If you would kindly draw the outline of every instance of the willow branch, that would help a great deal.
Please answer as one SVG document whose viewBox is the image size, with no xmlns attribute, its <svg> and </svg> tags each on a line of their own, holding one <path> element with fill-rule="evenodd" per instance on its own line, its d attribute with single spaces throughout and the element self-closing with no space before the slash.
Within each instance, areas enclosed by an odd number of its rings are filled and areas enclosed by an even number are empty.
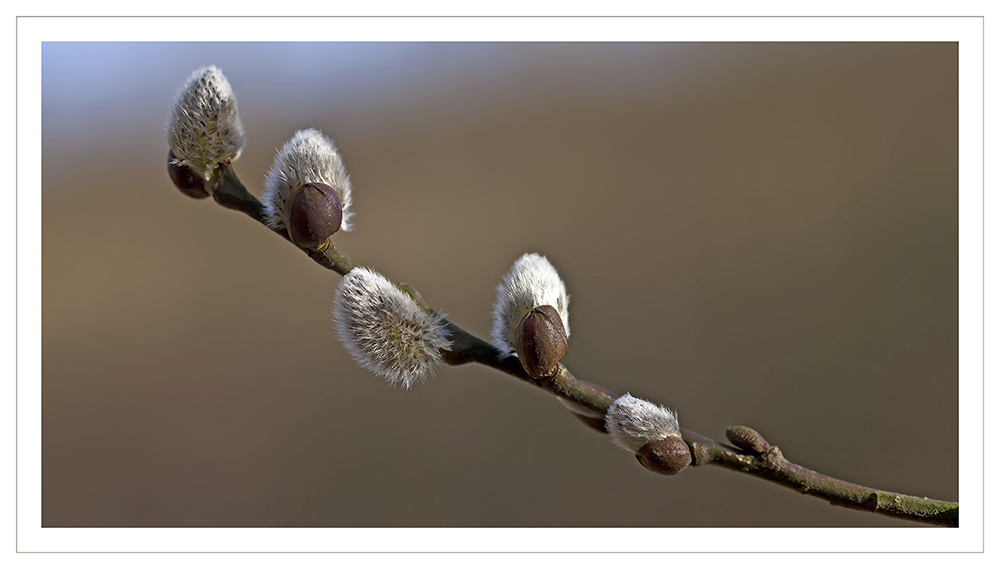
<svg viewBox="0 0 1000 569">
<path fill-rule="evenodd" d="M 694 432 L 682 428 L 682 435 L 692 451 L 693 465 L 711 464 L 752 475 L 828 501 L 832 504 L 881 514 L 895 518 L 950 527 L 958 527 L 959 509 L 958 503 L 911 496 L 867 487 L 830 477 L 788 461 L 777 446 L 770 445 L 757 431 L 745 426 L 727 428 L 727 437 L 737 448 L 722 444 Z"/>
<path fill-rule="evenodd" d="M 785 459 L 779 448 L 771 445 L 756 431 L 746 426 L 727 428 L 727 438 L 739 448 L 723 444 L 687 429 L 681 429 L 683 438 L 691 450 L 693 466 L 713 465 L 752 475 L 828 501 L 832 504 L 882 514 L 894 518 L 958 528 L 959 503 L 929 499 L 875 489 L 837 479 L 806 468 Z M 618 396 L 605 388 L 576 379 L 562 363 L 554 377 L 534 381 L 525 372 L 515 355 L 503 359 L 493 346 L 452 325 L 454 344 L 451 352 L 446 353 L 445 361 L 453 365 L 472 361 L 492 367 L 535 385 L 581 408 L 599 413 L 601 417 Z M 593 417 L 577 411 L 578 418 L 603 431 L 603 418 L 599 425 L 587 419 Z"/>
<path fill-rule="evenodd" d="M 734 446 L 724 444 L 682 428 L 682 437 L 691 450 L 693 466 L 714 465 L 758 477 L 828 501 L 832 504 L 882 514 L 893 518 L 958 528 L 959 503 L 922 498 L 870 488 L 830 477 L 788 461 L 777 447 L 769 444 L 755 430 L 741 426 L 727 429 L 727 437 Z M 562 363 L 552 376 L 535 380 L 527 374 L 516 356 L 505 357 L 492 345 L 447 321 L 453 345 L 443 355 L 444 361 L 452 366 L 473 362 L 491 367 L 529 383 L 557 396 L 578 418 L 597 430 L 604 431 L 604 414 L 618 396 L 606 388 L 576 379 Z M 227 208 L 243 212 L 265 226 L 262 204 L 246 190 L 230 164 L 220 164 L 212 189 L 212 194 L 216 202 Z M 320 252 L 299 248 L 320 265 L 343 276 L 358 265 L 341 253 L 332 242 Z M 405 284 L 400 287 L 426 310 L 431 310 L 417 291 Z M 268 228 L 291 243 L 286 230 Z"/>
</svg>

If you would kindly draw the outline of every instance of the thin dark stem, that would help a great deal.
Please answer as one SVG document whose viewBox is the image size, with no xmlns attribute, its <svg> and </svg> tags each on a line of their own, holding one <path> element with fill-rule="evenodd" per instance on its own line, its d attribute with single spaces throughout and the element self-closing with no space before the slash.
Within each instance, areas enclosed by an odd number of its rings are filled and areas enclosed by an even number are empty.
<svg viewBox="0 0 1000 569">
<path fill-rule="evenodd" d="M 916 497 L 874 489 L 829 477 L 788 461 L 777 447 L 770 445 L 755 431 L 747 427 L 731 427 L 726 435 L 736 447 L 723 444 L 683 428 L 682 437 L 691 450 L 693 467 L 710 464 L 752 475 L 828 501 L 832 504 L 883 514 L 894 518 L 952 527 L 958 527 L 958 503 Z M 446 320 L 452 340 L 452 347 L 443 353 L 443 360 L 452 366 L 473 362 L 489 366 L 541 388 L 559 397 L 579 418 L 592 427 L 603 431 L 603 415 L 618 396 L 604 387 L 576 379 L 562 363 L 551 377 L 536 380 L 527 375 L 516 356 L 503 357 L 496 348 Z M 231 165 L 227 163 L 219 165 L 211 190 L 215 201 L 227 208 L 243 212 L 266 226 L 263 206 L 240 182 Z M 358 265 L 341 253 L 332 241 L 322 252 L 300 249 L 321 265 L 344 276 Z M 400 286 L 426 310 L 430 309 L 417 291 L 407 285 Z M 290 241 L 285 229 L 268 228 L 275 233 Z"/>
</svg>

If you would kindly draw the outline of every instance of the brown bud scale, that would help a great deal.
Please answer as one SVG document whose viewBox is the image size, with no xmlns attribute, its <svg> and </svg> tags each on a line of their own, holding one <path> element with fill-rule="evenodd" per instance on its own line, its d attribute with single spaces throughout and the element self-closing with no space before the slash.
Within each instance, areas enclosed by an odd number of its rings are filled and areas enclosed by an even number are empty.
<svg viewBox="0 0 1000 569">
<path fill-rule="evenodd" d="M 762 455 L 771 450 L 772 446 L 755 430 L 749 427 L 742 426 L 727 427 L 726 434 L 727 439 L 736 446 L 743 450 L 757 454 Z"/>
<path fill-rule="evenodd" d="M 329 237 L 339 230 L 342 222 L 342 209 L 339 197 L 332 186 L 321 183 L 307 183 L 294 192 L 285 209 L 285 224 L 291 241 L 300 247 L 311 250 L 316 250 L 325 247 Z"/>
<path fill-rule="evenodd" d="M 167 166 L 169 176 L 173 184 L 184 194 L 196 199 L 208 198 L 210 194 L 204 189 L 204 183 L 201 177 L 196 174 L 191 168 L 185 165 L 178 164 L 171 148 L 168 152 L 168 162 Z"/>
<path fill-rule="evenodd" d="M 691 464 L 692 458 L 688 445 L 679 437 L 670 437 L 665 439 L 648 443 L 640 448 L 636 458 L 644 467 L 653 472 L 665 475 L 672 475 L 684 470 Z"/>
<path fill-rule="evenodd" d="M 515 348 L 524 369 L 532 379 L 540 379 L 552 376 L 558 368 L 558 364 L 568 351 L 568 341 L 561 318 L 554 307 L 546 305 L 533 309 L 520 323 L 515 332 Z"/>
</svg>

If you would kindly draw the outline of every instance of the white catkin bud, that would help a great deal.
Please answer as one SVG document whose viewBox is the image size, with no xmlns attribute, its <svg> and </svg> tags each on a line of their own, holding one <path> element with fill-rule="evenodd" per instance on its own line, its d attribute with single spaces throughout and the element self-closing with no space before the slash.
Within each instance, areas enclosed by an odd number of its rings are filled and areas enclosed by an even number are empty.
<svg viewBox="0 0 1000 569">
<path fill-rule="evenodd" d="M 547 305 L 554 307 L 561 318 L 567 339 L 570 334 L 568 319 L 568 307 L 569 297 L 564 283 L 556 270 L 546 258 L 536 253 L 529 253 L 519 258 L 497 287 L 497 296 L 493 309 L 493 321 L 490 336 L 492 343 L 505 357 L 515 353 L 514 342 L 516 329 L 523 318 L 534 308 Z"/>
<path fill-rule="evenodd" d="M 205 180 L 210 179 L 213 170 L 218 163 L 237 159 L 245 145 L 246 137 L 238 112 L 236 97 L 228 81 L 216 66 L 206 66 L 195 71 L 180 90 L 171 109 L 170 117 L 166 128 L 168 141 L 176 163 L 190 168 Z"/>
<path fill-rule="evenodd" d="M 283 146 L 277 154 L 271 167 L 266 176 L 265 187 L 262 199 L 266 224 L 275 229 L 284 228 L 284 216 L 286 205 L 294 192 L 306 183 L 322 183 L 333 187 L 338 196 L 342 210 L 341 230 L 349 232 L 352 228 L 350 220 L 353 214 L 350 208 L 351 204 L 352 186 L 341 157 L 333 142 L 316 129 L 309 129 L 296 132 L 292 139 Z"/>
<path fill-rule="evenodd" d="M 422 310 L 413 299 L 380 274 L 366 268 L 355 268 L 340 281 L 334 299 L 333 319 L 341 342 L 360 366 L 384 378 L 393 386 L 400 384 L 406 389 L 431 377 L 441 360 L 441 351 L 452 345 L 442 317 Z"/>
<path fill-rule="evenodd" d="M 637 455 L 640 449 L 648 443 L 674 437 L 681 437 L 679 424 L 675 412 L 665 407 L 632 396 L 627 393 L 620 397 L 608 408 L 605 418 L 605 426 L 614 444 Z"/>
</svg>

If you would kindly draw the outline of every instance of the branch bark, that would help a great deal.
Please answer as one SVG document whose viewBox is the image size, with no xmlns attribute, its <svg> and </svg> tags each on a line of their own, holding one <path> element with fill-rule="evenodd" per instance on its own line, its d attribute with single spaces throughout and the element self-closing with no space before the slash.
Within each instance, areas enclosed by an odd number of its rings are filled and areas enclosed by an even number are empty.
<svg viewBox="0 0 1000 569">
<path fill-rule="evenodd" d="M 727 429 L 727 437 L 734 446 L 727 445 L 686 429 L 681 429 L 683 438 L 692 453 L 692 466 L 714 465 L 758 477 L 828 501 L 832 504 L 882 514 L 893 518 L 958 528 L 959 504 L 879 490 L 832 478 L 788 461 L 778 447 L 770 445 L 758 432 L 744 425 Z M 442 355 L 448 365 L 459 365 L 473 362 L 488 366 L 527 382 L 555 395 L 579 418 L 593 428 L 604 432 L 604 414 L 618 396 L 609 390 L 598 385 L 576 379 L 564 365 L 560 364 L 554 375 L 536 381 L 527 375 L 516 355 L 503 358 L 493 346 L 446 320 L 453 342 L 452 347 Z M 224 207 L 242 212 L 266 226 L 262 204 L 246 190 L 229 163 L 219 164 L 211 189 L 214 200 Z M 323 251 L 301 250 L 320 265 L 343 276 L 358 265 L 341 253 L 332 241 Z M 406 285 L 400 286 L 426 310 L 430 310 L 417 291 Z M 286 230 L 269 229 L 290 242 Z"/>
</svg>

